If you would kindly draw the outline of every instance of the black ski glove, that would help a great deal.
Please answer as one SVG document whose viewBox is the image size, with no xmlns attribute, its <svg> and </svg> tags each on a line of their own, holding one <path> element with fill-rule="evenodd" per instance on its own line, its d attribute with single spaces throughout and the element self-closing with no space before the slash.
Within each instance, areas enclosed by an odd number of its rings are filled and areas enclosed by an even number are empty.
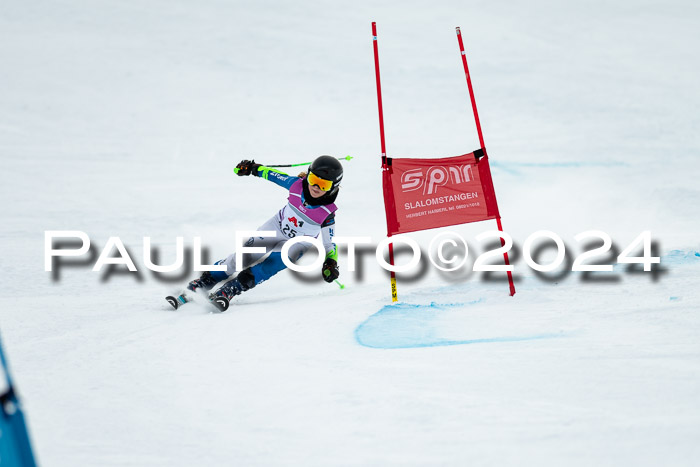
<svg viewBox="0 0 700 467">
<path fill-rule="evenodd" d="M 257 175 L 258 168 L 263 164 L 258 164 L 253 160 L 242 160 L 236 167 L 235 173 L 239 176 Z"/>
<path fill-rule="evenodd" d="M 327 258 L 323 263 L 322 274 L 323 279 L 328 283 L 331 283 L 339 277 L 339 269 L 336 260 L 331 258 Z"/>
</svg>

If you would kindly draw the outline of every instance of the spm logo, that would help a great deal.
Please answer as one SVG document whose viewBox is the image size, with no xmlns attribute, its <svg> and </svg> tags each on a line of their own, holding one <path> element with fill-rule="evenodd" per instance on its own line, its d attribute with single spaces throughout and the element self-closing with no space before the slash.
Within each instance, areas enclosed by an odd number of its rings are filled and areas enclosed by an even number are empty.
<svg viewBox="0 0 700 467">
<path fill-rule="evenodd" d="M 405 171 L 401 177 L 401 186 L 403 192 L 415 191 L 423 188 L 423 195 L 432 195 L 438 192 L 438 187 L 446 185 L 451 178 L 453 185 L 468 183 L 474 180 L 471 165 L 465 165 L 463 166 L 451 166 L 447 167 L 439 166 L 435 166 L 428 168 L 424 176 L 422 168 L 413 169 Z"/>
</svg>

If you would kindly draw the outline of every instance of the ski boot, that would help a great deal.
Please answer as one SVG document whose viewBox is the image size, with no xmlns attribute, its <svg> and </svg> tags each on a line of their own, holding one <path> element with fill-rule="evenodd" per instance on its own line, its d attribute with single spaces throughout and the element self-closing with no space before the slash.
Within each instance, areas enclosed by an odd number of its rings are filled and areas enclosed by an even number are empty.
<svg viewBox="0 0 700 467">
<path fill-rule="evenodd" d="M 223 280 L 227 276 L 219 277 L 214 277 L 211 272 L 205 271 L 200 277 L 200 278 L 192 280 L 187 286 L 187 289 L 193 292 L 200 288 L 206 291 L 211 290 L 219 281 Z M 218 270 L 217 273 L 222 274 Z"/>
<path fill-rule="evenodd" d="M 220 288 L 216 292 L 212 292 L 209 296 L 209 298 L 216 307 L 221 311 L 226 311 L 230 304 L 230 300 L 235 296 L 239 295 L 243 292 L 255 287 L 255 279 L 249 268 L 238 273 L 237 277 L 227 282 Z"/>
</svg>

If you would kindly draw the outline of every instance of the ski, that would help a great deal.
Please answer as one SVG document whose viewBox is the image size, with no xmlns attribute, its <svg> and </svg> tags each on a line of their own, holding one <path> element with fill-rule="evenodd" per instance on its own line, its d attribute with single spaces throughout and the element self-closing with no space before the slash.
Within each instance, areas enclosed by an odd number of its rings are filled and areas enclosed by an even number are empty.
<svg viewBox="0 0 700 467">
<path fill-rule="evenodd" d="M 226 311 L 229 307 L 230 303 L 229 299 L 224 296 L 210 296 L 211 303 L 221 312 Z"/>
<path fill-rule="evenodd" d="M 176 310 L 185 304 L 193 301 L 192 296 L 187 294 L 188 293 L 184 292 L 177 296 L 166 296 L 165 298 L 168 303 Z M 229 300 L 225 297 L 221 296 L 216 296 L 212 294 L 208 297 L 210 302 L 217 310 L 222 312 L 227 310 L 230 304 Z"/>
<path fill-rule="evenodd" d="M 183 293 L 177 296 L 178 297 L 172 296 L 166 296 L 165 298 L 168 303 L 176 310 L 181 306 L 190 301 L 191 301 L 191 298 L 187 297 L 187 296 L 183 291 Z"/>
</svg>

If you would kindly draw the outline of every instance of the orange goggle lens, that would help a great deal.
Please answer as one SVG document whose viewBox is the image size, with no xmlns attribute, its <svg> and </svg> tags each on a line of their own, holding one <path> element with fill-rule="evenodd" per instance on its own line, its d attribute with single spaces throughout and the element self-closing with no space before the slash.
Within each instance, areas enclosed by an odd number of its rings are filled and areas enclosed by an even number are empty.
<svg viewBox="0 0 700 467">
<path fill-rule="evenodd" d="M 319 187 L 323 191 L 330 191 L 333 185 L 333 182 L 328 180 L 323 179 L 317 176 L 311 172 L 309 172 L 307 178 L 309 185 L 315 185 Z"/>
</svg>

